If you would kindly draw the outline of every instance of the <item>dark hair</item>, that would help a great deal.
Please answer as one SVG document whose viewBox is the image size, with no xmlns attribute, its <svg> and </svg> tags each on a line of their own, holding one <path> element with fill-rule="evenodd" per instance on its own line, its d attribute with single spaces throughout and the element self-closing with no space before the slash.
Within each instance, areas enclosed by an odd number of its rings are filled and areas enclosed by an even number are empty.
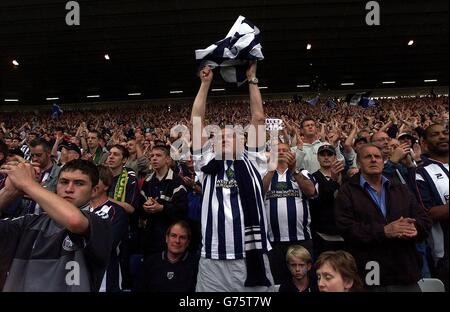
<svg viewBox="0 0 450 312">
<path fill-rule="evenodd" d="M 89 133 L 93 133 L 96 134 L 97 138 L 99 139 L 101 136 L 100 132 L 96 130 L 90 130 Z"/>
<path fill-rule="evenodd" d="M 62 172 L 67 172 L 65 171 L 72 172 L 78 170 L 82 172 L 83 174 L 88 175 L 92 183 L 92 186 L 96 186 L 98 184 L 99 180 L 99 172 L 96 165 L 93 162 L 81 159 L 75 159 L 66 163 L 61 169 L 59 173 L 58 178 L 58 180 Z"/>
<path fill-rule="evenodd" d="M 154 142 L 155 147 L 157 145 L 165 145 L 165 142 L 159 139 L 155 139 Z"/>
<path fill-rule="evenodd" d="M 166 232 L 166 236 L 168 236 L 169 235 L 171 230 L 175 225 L 179 225 L 181 227 L 186 230 L 188 236 L 188 240 L 192 239 L 191 238 L 192 233 L 191 228 L 187 222 L 188 221 L 183 220 L 179 220 L 171 224 L 168 228 Z"/>
<path fill-rule="evenodd" d="M 116 145 L 111 146 L 110 151 L 112 148 L 116 148 L 120 150 L 124 159 L 129 157 L 129 153 L 127 149 L 123 146 L 119 144 L 114 144 Z"/>
<path fill-rule="evenodd" d="M 300 125 L 302 129 L 303 127 L 305 122 L 308 121 L 312 121 L 316 122 L 316 120 L 311 116 L 307 116 L 301 120 Z"/>
<path fill-rule="evenodd" d="M 104 185 L 109 187 L 110 186 L 112 185 L 113 177 L 113 176 L 112 172 L 110 168 L 104 165 L 97 165 L 97 167 L 99 174 L 99 181 L 102 181 Z"/>
<path fill-rule="evenodd" d="M 9 149 L 8 154 L 9 155 L 16 155 L 21 157 L 24 158 L 24 154 L 23 151 L 22 151 L 18 148 L 14 148 L 16 149 Z"/>
<path fill-rule="evenodd" d="M 425 130 L 423 134 L 423 138 L 426 142 L 427 141 L 430 134 L 432 130 L 435 126 L 441 126 L 445 128 L 445 125 L 440 123 L 434 123 L 430 125 L 429 125 Z"/>
<path fill-rule="evenodd" d="M 328 251 L 321 253 L 315 264 L 315 269 L 317 270 L 326 263 L 330 265 L 333 269 L 341 275 L 344 281 L 354 281 L 350 291 L 361 291 L 363 288 L 363 284 L 358 274 L 357 266 L 354 258 L 351 254 L 347 252 L 342 250 L 336 251 Z"/>
<path fill-rule="evenodd" d="M 160 150 L 164 152 L 165 156 L 169 156 L 170 154 L 169 148 L 165 145 L 155 145 L 152 149 L 152 151 L 156 149 Z"/>
<path fill-rule="evenodd" d="M 30 147 L 34 148 L 40 145 L 41 146 L 42 146 L 44 151 L 47 152 L 49 152 L 51 148 L 49 144 L 45 139 L 39 138 L 32 140 L 29 144 Z"/>
</svg>

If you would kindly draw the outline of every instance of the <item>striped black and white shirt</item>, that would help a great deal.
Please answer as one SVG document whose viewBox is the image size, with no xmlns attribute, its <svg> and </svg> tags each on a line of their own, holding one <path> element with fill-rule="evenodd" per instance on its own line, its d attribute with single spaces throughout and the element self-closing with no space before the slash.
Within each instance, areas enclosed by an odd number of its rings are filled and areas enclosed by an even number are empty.
<svg viewBox="0 0 450 312">
<path fill-rule="evenodd" d="M 28 161 L 31 161 L 31 153 L 30 148 L 27 144 L 23 144 L 20 149 L 24 154 L 24 159 Z"/>
<path fill-rule="evenodd" d="M 292 174 L 287 170 L 282 173 L 275 171 L 268 190 L 265 197 L 265 202 L 266 212 L 269 222 L 269 241 L 276 242 L 298 241 L 311 239 L 311 234 L 310 225 L 311 221 L 310 208 L 310 203 L 307 197 L 300 189 Z M 318 185 L 313 177 L 309 174 L 307 170 L 302 170 L 301 173 L 311 181 L 315 186 L 317 194 Z"/>
<path fill-rule="evenodd" d="M 193 158 L 196 173 L 202 185 L 203 191 L 201 214 L 202 240 L 202 247 L 201 256 L 210 259 L 218 259 L 222 260 L 231 259 L 241 259 L 245 258 L 245 249 L 244 244 L 245 238 L 244 225 L 244 214 L 236 181 L 233 177 L 232 173 L 234 170 L 233 161 L 223 161 L 224 165 L 224 172 L 216 176 L 212 176 L 201 171 L 201 168 L 208 164 L 216 156 L 210 147 L 203 150 L 201 155 L 194 153 Z M 267 170 L 267 160 L 264 151 L 257 152 L 245 150 L 242 159 L 249 170 L 256 192 L 255 196 L 257 201 L 261 227 L 261 246 L 257 246 L 266 251 L 271 249 L 270 244 L 267 238 L 267 225 L 264 206 L 262 178 Z"/>
<path fill-rule="evenodd" d="M 448 205 L 449 201 L 449 163 L 443 163 L 427 158 L 422 165 L 417 168 L 416 177 L 417 188 L 419 193 L 421 202 L 426 209 L 430 209 L 432 207 L 442 205 Z M 449 229 L 447 220 L 440 221 L 434 221 L 428 243 L 431 249 L 433 257 L 436 261 L 445 257 L 448 257 L 448 245 L 449 247 L 448 233 Z"/>
</svg>

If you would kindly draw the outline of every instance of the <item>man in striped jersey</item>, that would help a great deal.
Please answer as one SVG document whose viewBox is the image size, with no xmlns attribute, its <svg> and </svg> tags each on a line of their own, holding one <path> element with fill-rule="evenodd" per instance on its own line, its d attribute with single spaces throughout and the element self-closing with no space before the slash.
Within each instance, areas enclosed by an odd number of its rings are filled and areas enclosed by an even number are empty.
<svg viewBox="0 0 450 312">
<path fill-rule="evenodd" d="M 266 171 L 267 162 L 264 151 L 265 121 L 261 95 L 257 84 L 256 71 L 256 62 L 251 62 L 246 74 L 248 80 L 250 97 L 251 125 L 248 137 L 247 149 L 241 148 L 239 144 L 235 150 L 236 142 L 242 143 L 229 128 L 217 132 L 214 148 L 209 144 L 202 145 L 207 141 L 207 136 L 202 135 L 205 114 L 207 94 L 213 78 L 213 72 L 209 66 L 204 67 L 200 72 L 201 85 L 192 107 L 193 141 L 194 153 L 193 157 L 195 170 L 203 187 L 201 226 L 202 230 L 202 248 L 196 290 L 200 292 L 209 291 L 271 291 L 273 283 L 267 256 L 270 246 L 266 233 L 266 222 L 262 190 L 262 177 Z M 257 127 L 260 133 L 254 133 Z M 198 146 L 200 140 L 202 148 Z"/>
<path fill-rule="evenodd" d="M 99 216 L 106 219 L 107 217 L 111 222 L 111 229 L 113 241 L 110 255 L 110 259 L 101 283 L 100 292 L 117 292 L 121 290 L 121 283 L 122 277 L 120 273 L 119 251 L 119 247 L 122 241 L 125 237 L 128 231 L 128 217 L 124 209 L 118 204 L 112 201 L 108 197 L 108 189 L 112 182 L 113 178 L 111 170 L 106 165 L 98 165 L 97 167 L 99 174 L 99 183 L 94 187 L 90 201 L 90 207 L 89 211 L 95 213 Z"/>
<path fill-rule="evenodd" d="M 448 292 L 448 287 L 449 257 L 448 252 L 449 242 L 448 237 L 449 227 L 448 223 L 449 217 L 449 166 L 448 162 L 449 156 L 449 135 L 448 130 L 443 125 L 437 124 L 433 124 L 426 129 L 423 140 L 424 144 L 428 151 L 428 157 L 425 157 L 422 165 L 417 168 L 416 175 L 416 183 L 420 201 L 427 211 L 433 222 L 431 233 L 428 241 L 434 264 L 434 275 L 443 281 Z"/>
<path fill-rule="evenodd" d="M 270 171 L 265 175 L 263 181 L 265 196 L 265 206 L 268 217 L 268 233 L 269 239 L 273 248 L 269 254 L 270 264 L 275 284 L 279 284 L 291 277 L 286 264 L 286 253 L 290 245 L 294 244 L 304 246 L 312 255 L 312 241 L 310 227 L 311 221 L 309 207 L 309 199 L 317 194 L 314 179 L 306 170 L 300 170 L 296 169 L 296 163 L 295 154 L 291 152 L 288 144 L 282 143 L 278 143 L 278 164 L 276 170 Z"/>
<path fill-rule="evenodd" d="M 30 132 L 23 141 L 21 145 L 20 149 L 24 154 L 24 159 L 28 161 L 31 161 L 32 157 L 31 152 L 31 147 L 30 143 L 36 139 L 37 137 L 37 133 L 33 132 Z"/>
</svg>

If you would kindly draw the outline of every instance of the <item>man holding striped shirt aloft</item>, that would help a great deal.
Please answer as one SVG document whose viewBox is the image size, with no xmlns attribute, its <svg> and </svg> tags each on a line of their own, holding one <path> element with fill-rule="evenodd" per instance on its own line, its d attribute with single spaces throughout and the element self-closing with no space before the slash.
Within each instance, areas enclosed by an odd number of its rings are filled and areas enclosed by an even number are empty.
<svg viewBox="0 0 450 312">
<path fill-rule="evenodd" d="M 250 131 L 246 150 L 239 143 L 235 150 L 236 142 L 243 143 L 229 128 L 216 131 L 216 138 L 214 146 L 210 144 L 203 145 L 207 140 L 207 136 L 202 135 L 207 95 L 214 74 L 208 65 L 200 71 L 201 86 L 193 104 L 192 115 L 194 153 L 193 157 L 195 170 L 202 185 L 203 193 L 201 218 L 202 236 L 202 249 L 196 288 L 197 292 L 213 291 L 218 292 L 232 291 L 236 292 L 247 291 L 273 291 L 273 281 L 266 252 L 270 251 L 270 244 L 267 239 L 262 184 L 262 177 L 266 171 L 267 162 L 264 151 L 265 118 L 256 73 L 256 62 L 251 62 L 246 73 L 250 92 L 251 130 L 257 128 L 262 134 L 257 135 L 254 131 Z M 198 148 L 200 138 L 202 148 Z"/>
<path fill-rule="evenodd" d="M 312 240 L 310 226 L 311 219 L 309 208 L 309 199 L 317 195 L 316 184 L 314 178 L 309 174 L 307 170 L 300 170 L 296 169 L 296 163 L 295 154 L 291 152 L 288 144 L 282 143 L 278 143 L 278 164 L 276 170 L 270 171 L 266 174 L 263 180 L 265 195 L 265 205 L 268 218 L 269 231 L 268 234 L 272 249 L 269 254 L 270 264 L 275 284 L 280 284 L 291 276 L 286 264 L 286 253 L 290 245 L 294 244 L 301 245 L 307 249 L 312 255 Z"/>
</svg>

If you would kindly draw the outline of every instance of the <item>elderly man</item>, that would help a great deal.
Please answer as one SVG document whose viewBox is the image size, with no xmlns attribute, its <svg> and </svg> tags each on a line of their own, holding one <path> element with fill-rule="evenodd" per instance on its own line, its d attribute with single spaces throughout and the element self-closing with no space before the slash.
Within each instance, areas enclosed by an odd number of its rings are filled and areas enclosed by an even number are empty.
<svg viewBox="0 0 450 312">
<path fill-rule="evenodd" d="M 382 175 L 383 169 L 383 159 L 381 150 L 375 145 L 367 144 L 359 148 L 357 154 L 357 162 L 361 172 L 353 176 L 348 183 L 344 184 L 340 189 L 336 199 L 335 213 L 337 226 L 345 240 L 349 250 L 357 261 L 359 271 L 367 286 L 376 286 L 373 290 L 386 291 L 420 291 L 417 282 L 421 277 L 421 268 L 420 259 L 416 250 L 415 243 L 427 236 L 431 226 L 431 221 L 425 211 L 405 185 L 392 182 Z M 366 278 L 366 267 L 372 267 L 375 263 L 379 266 L 378 274 Z"/>
<path fill-rule="evenodd" d="M 394 182 L 399 182 L 403 184 L 407 184 L 410 177 L 409 168 L 411 168 L 415 165 L 409 160 L 410 158 L 411 150 L 407 143 L 400 144 L 396 139 L 391 139 L 385 131 L 377 131 L 371 137 L 371 142 L 381 150 L 384 164 L 383 171 L 383 175 Z"/>
</svg>

